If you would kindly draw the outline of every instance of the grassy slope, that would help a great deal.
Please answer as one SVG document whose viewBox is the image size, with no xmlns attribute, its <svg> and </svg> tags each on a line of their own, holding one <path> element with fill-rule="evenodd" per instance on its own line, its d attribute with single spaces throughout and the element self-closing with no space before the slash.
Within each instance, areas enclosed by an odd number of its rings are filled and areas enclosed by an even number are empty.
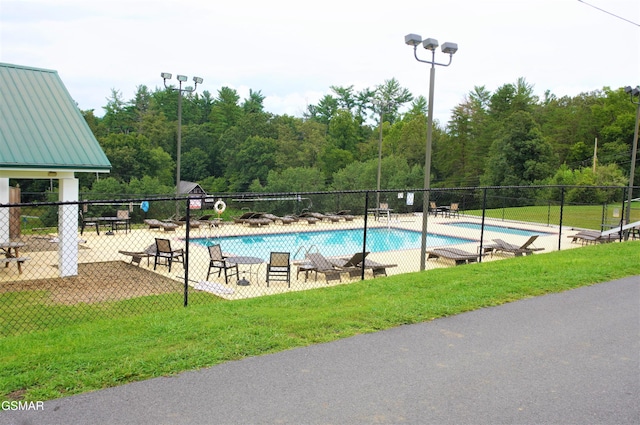
<svg viewBox="0 0 640 425">
<path fill-rule="evenodd" d="M 625 242 L 587 247 L 545 254 L 388 277 L 329 288 L 232 302 L 221 302 L 110 320 L 103 319 L 31 334 L 8 337 L 0 340 L 0 399 L 45 400 L 216 364 L 227 361 L 323 342 L 411 323 L 416 323 L 480 308 L 637 274 L 640 255 L 640 242 Z"/>
</svg>

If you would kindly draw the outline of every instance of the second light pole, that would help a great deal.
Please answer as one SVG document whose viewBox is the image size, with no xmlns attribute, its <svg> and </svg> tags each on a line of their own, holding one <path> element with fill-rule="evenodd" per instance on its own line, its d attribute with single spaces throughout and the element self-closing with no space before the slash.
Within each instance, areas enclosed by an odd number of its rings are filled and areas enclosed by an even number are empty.
<svg viewBox="0 0 640 425">
<path fill-rule="evenodd" d="M 629 86 L 624 88 L 625 92 L 630 95 L 631 102 L 637 105 L 634 133 L 632 144 L 632 154 L 630 168 L 630 174 L 628 190 L 626 214 L 626 224 L 631 223 L 631 204 L 633 196 L 633 192 L 635 173 L 635 168 L 637 152 L 638 138 L 640 127 L 640 86 L 633 88 Z M 625 239 L 628 239 L 629 234 L 628 231 L 625 235 Z M 638 101 L 633 99 L 638 96 Z"/>
<path fill-rule="evenodd" d="M 452 61 L 452 56 L 457 52 L 458 48 L 457 43 L 445 42 L 441 48 L 442 52 L 449 55 L 449 59 L 448 63 L 439 63 L 435 62 L 435 52 L 439 44 L 436 39 L 428 38 L 423 41 L 421 36 L 416 34 L 409 34 L 405 36 L 405 43 L 414 47 L 414 56 L 417 61 L 431 65 L 428 104 L 427 133 L 425 160 L 424 190 L 423 201 L 423 212 L 422 233 L 420 270 L 425 270 L 426 264 L 426 254 L 427 228 L 429 205 L 430 181 L 432 140 L 433 112 L 434 84 L 435 78 L 435 65 L 442 66 L 449 66 Z M 421 43 L 425 49 L 431 51 L 431 60 L 424 60 L 419 58 L 417 54 L 417 48 Z"/>
<path fill-rule="evenodd" d="M 183 75 L 177 75 L 176 78 L 179 82 L 178 88 L 168 85 L 166 81 L 172 79 L 172 74 L 163 72 L 161 75 L 165 88 L 179 92 L 178 93 L 178 116 L 177 139 L 176 189 L 176 199 L 179 195 L 181 167 L 181 135 L 182 113 L 182 93 L 191 93 L 195 91 L 197 87 L 197 85 L 202 83 L 203 79 L 199 77 L 193 77 L 194 85 L 193 87 L 189 86 L 183 88 L 182 84 L 188 80 L 188 77 Z M 177 202 L 176 207 L 176 219 L 179 219 L 179 205 Z"/>
</svg>

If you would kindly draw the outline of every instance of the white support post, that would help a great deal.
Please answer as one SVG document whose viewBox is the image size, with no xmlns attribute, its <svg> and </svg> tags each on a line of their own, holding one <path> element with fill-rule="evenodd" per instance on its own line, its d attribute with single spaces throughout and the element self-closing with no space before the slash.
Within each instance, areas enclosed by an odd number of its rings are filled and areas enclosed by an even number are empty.
<svg viewBox="0 0 640 425">
<path fill-rule="evenodd" d="M 58 215 L 58 227 L 59 245 L 58 249 L 59 259 L 59 269 L 60 277 L 76 276 L 78 273 L 78 204 L 60 205 Z M 79 183 L 77 178 L 64 178 L 59 180 L 59 202 L 76 202 L 79 198 Z"/>
<path fill-rule="evenodd" d="M 10 238 L 10 208 L 0 208 L 0 242 L 8 242 Z M 9 204 L 10 200 L 10 195 L 9 178 L 0 178 L 0 205 Z"/>
</svg>

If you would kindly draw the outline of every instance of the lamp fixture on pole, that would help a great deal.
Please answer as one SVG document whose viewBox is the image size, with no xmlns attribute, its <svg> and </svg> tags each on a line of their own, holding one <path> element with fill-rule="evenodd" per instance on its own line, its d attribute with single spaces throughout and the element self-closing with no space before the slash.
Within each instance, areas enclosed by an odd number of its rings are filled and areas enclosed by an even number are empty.
<svg viewBox="0 0 640 425">
<path fill-rule="evenodd" d="M 421 36 L 416 34 L 409 34 L 405 36 L 405 43 L 414 48 L 414 57 L 419 62 L 430 64 L 430 79 L 428 103 L 427 134 L 425 157 L 425 169 L 424 184 L 423 207 L 422 235 L 421 248 L 420 270 L 424 270 L 426 266 L 426 254 L 427 228 L 429 205 L 431 162 L 432 138 L 433 116 L 433 107 L 435 72 L 435 65 L 448 67 L 452 61 L 452 56 L 457 52 L 458 48 L 457 43 L 447 42 L 443 43 L 441 47 L 442 52 L 449 55 L 449 59 L 448 63 L 439 63 L 435 62 L 435 52 L 439 44 L 437 40 L 432 38 L 428 38 L 423 40 Z M 421 43 L 426 50 L 431 51 L 431 60 L 420 59 L 417 54 L 417 48 Z"/>
<path fill-rule="evenodd" d="M 188 77 L 183 75 L 177 75 L 176 78 L 179 82 L 178 87 L 167 85 L 167 80 L 169 80 L 173 77 L 171 73 L 161 72 L 161 78 L 163 78 L 163 82 L 166 89 L 173 90 L 178 92 L 178 116 L 177 139 L 176 177 L 176 197 L 180 196 L 179 195 L 180 174 L 181 168 L 181 137 L 182 115 L 182 97 L 183 93 L 191 93 L 195 91 L 198 84 L 202 84 L 203 79 L 199 77 L 193 77 L 194 87 L 188 86 L 183 88 L 182 84 L 188 80 Z M 178 204 L 176 204 L 176 219 L 179 214 Z"/>
<path fill-rule="evenodd" d="M 635 124 L 634 135 L 632 143 L 632 155 L 630 167 L 630 173 L 628 191 L 626 214 L 626 222 L 628 225 L 631 221 L 630 215 L 631 211 L 631 203 L 633 195 L 633 190 L 635 174 L 635 169 L 637 150 L 640 121 L 640 85 L 633 88 L 629 86 L 624 88 L 625 93 L 629 94 L 631 102 L 637 105 L 637 108 Z M 638 101 L 633 99 L 638 96 Z M 628 237 L 628 235 L 624 237 Z"/>
</svg>

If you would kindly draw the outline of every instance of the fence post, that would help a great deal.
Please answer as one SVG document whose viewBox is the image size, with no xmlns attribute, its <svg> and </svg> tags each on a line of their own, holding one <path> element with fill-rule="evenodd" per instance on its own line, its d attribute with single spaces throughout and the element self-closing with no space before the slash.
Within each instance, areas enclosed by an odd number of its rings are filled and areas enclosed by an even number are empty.
<svg viewBox="0 0 640 425">
<path fill-rule="evenodd" d="M 627 206 L 625 210 L 625 204 L 623 200 L 621 211 L 622 210 L 619 224 L 621 231 L 619 234 L 619 241 L 625 240 L 626 241 L 628 240 L 630 232 L 628 231 L 622 231 L 622 227 L 625 222 L 630 224 L 631 220 L 630 215 L 631 197 L 632 187 L 630 184 L 628 191 L 623 191 L 623 199 L 626 197 Z M 640 105 L 639 108 L 640 111 Z"/>
<path fill-rule="evenodd" d="M 426 252 L 427 240 L 428 218 L 430 190 L 425 187 L 423 194 L 423 206 L 422 229 L 421 239 L 420 264 L 420 271 L 424 271 L 426 268 Z"/>
<path fill-rule="evenodd" d="M 558 248 L 559 252 L 561 249 L 562 232 L 563 222 L 563 214 L 565 194 L 565 188 L 563 185 L 561 188 L 560 212 L 559 223 L 559 231 Z"/>
<path fill-rule="evenodd" d="M 184 307 L 188 307 L 188 296 L 189 284 L 188 286 L 189 274 L 188 266 L 189 264 L 189 256 L 190 234 L 190 212 L 189 197 L 186 200 L 186 220 L 185 227 L 186 225 L 185 242 L 185 249 L 183 257 L 184 281 Z"/>
<path fill-rule="evenodd" d="M 485 221 L 486 211 L 487 191 L 488 189 L 485 187 L 483 191 L 482 216 L 481 223 L 480 248 L 479 246 L 480 252 L 479 262 L 482 262 L 484 251 L 483 243 L 484 241 L 484 233 Z"/>
<path fill-rule="evenodd" d="M 363 260 L 361 274 L 361 280 L 364 280 L 365 276 L 364 277 L 365 271 L 365 261 L 366 243 L 367 239 L 368 217 L 369 194 L 368 190 L 365 194 L 365 207 L 364 222 L 363 241 L 362 248 Z"/>
</svg>

